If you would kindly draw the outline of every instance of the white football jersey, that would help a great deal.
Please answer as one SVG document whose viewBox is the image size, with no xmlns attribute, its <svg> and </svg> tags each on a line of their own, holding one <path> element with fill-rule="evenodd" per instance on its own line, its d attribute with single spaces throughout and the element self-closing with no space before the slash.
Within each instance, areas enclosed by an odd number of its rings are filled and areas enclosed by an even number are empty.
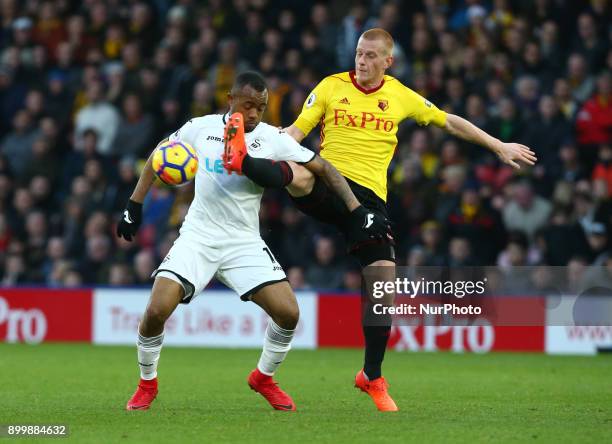
<svg viewBox="0 0 612 444">
<path fill-rule="evenodd" d="M 259 211 L 263 189 L 245 176 L 233 172 L 229 173 L 222 165 L 222 155 L 224 151 L 223 134 L 228 115 L 217 114 L 205 116 L 191 119 L 168 138 L 172 141 L 181 141 L 190 144 L 197 152 L 199 164 L 195 180 L 195 195 L 182 226 L 180 232 L 196 235 L 207 245 L 222 245 L 245 238 L 259 237 Z M 307 163 L 315 157 L 315 153 L 301 146 L 290 136 L 274 127 L 262 122 L 252 131 L 245 134 L 248 153 L 253 157 Z"/>
</svg>

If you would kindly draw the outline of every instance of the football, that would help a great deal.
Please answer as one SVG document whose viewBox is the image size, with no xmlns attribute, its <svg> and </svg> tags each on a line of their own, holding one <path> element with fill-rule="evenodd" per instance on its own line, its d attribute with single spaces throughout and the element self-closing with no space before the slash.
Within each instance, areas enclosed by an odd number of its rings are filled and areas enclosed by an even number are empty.
<svg viewBox="0 0 612 444">
<path fill-rule="evenodd" d="M 192 180 L 195 176 L 198 166 L 198 158 L 196 152 L 192 146 L 185 142 L 171 141 L 167 141 L 158 146 L 153 154 L 152 167 L 158 178 L 167 185 L 176 186 L 184 184 Z"/>
</svg>

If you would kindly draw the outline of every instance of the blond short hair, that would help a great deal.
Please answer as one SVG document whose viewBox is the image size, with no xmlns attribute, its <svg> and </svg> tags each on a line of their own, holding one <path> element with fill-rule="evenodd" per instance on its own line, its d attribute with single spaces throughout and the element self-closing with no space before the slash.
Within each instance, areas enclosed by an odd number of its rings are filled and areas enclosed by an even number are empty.
<svg viewBox="0 0 612 444">
<path fill-rule="evenodd" d="M 393 51 L 394 43 L 392 36 L 385 30 L 381 28 L 373 28 L 364 32 L 360 37 L 367 40 L 381 40 L 388 55 L 391 55 Z"/>
</svg>

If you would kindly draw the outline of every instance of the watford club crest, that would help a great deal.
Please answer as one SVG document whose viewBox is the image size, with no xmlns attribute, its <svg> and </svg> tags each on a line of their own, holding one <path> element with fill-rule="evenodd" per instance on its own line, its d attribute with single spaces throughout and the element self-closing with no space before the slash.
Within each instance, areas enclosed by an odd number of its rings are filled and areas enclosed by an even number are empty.
<svg viewBox="0 0 612 444">
<path fill-rule="evenodd" d="M 389 105 L 388 104 L 388 100 L 383 100 L 379 99 L 378 102 L 378 106 L 382 111 L 386 111 L 387 110 Z"/>
</svg>

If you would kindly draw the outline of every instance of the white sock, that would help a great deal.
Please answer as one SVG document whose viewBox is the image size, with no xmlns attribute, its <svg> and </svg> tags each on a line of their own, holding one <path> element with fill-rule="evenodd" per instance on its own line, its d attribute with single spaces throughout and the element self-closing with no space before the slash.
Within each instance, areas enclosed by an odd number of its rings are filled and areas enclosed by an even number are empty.
<svg viewBox="0 0 612 444">
<path fill-rule="evenodd" d="M 270 318 L 266 331 L 262 353 L 259 361 L 257 367 L 261 373 L 272 376 L 278 367 L 284 360 L 291 347 L 291 343 L 295 330 L 288 330 L 280 327 Z"/>
<path fill-rule="evenodd" d="M 138 361 L 140 369 L 141 378 L 145 380 L 151 380 L 157 377 L 157 367 L 163 341 L 164 334 L 163 331 L 160 335 L 148 338 L 139 334 L 137 346 L 138 354 Z"/>
</svg>

